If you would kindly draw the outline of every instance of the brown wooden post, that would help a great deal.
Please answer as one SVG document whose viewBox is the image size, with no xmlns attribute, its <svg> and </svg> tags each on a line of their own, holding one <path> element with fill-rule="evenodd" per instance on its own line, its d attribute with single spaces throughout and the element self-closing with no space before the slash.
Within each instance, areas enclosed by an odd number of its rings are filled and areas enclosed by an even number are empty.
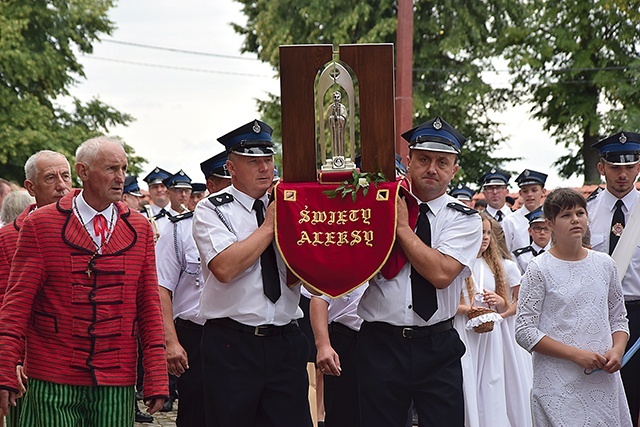
<svg viewBox="0 0 640 427">
<path fill-rule="evenodd" d="M 315 94 L 314 84 L 318 70 L 332 59 L 333 45 L 292 45 L 290 46 L 280 46 L 281 109 L 282 122 L 283 180 L 287 182 L 315 182 L 317 178 L 316 153 Z"/>
<path fill-rule="evenodd" d="M 413 45 L 413 33 L 414 29 L 413 20 L 413 0 L 398 0 L 398 22 L 396 51 L 397 55 L 396 72 L 396 133 L 395 137 L 396 147 L 396 152 L 400 154 L 403 158 L 403 162 L 406 163 L 406 157 L 409 151 L 407 143 L 402 139 L 401 134 L 405 131 L 413 128 L 413 109 L 412 86 L 413 57 L 412 53 Z"/>
</svg>

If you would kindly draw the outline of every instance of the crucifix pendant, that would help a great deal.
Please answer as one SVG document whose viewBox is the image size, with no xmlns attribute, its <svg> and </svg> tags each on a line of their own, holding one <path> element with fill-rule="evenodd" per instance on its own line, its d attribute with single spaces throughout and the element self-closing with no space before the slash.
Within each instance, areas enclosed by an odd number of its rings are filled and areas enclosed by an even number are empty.
<svg viewBox="0 0 640 427">
<path fill-rule="evenodd" d="M 92 270 L 90 266 L 88 266 L 87 270 L 84 272 L 86 273 L 88 278 L 92 277 L 91 276 L 91 274 Z"/>
</svg>

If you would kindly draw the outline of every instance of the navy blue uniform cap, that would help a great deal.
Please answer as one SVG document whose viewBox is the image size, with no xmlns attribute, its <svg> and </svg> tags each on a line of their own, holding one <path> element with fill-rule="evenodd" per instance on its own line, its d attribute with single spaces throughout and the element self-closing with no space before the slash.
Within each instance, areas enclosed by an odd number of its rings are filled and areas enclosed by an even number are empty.
<svg viewBox="0 0 640 427">
<path fill-rule="evenodd" d="M 530 225 L 534 223 L 546 222 L 543 213 L 542 207 L 538 207 L 532 211 L 525 215 L 525 216 L 529 222 Z"/>
<path fill-rule="evenodd" d="M 475 193 L 472 189 L 461 183 L 458 184 L 458 185 L 450 190 L 449 195 L 459 200 L 472 201 Z"/>
<path fill-rule="evenodd" d="M 241 155 L 250 156 L 269 156 L 274 154 L 273 145 L 271 138 L 273 130 L 268 124 L 258 120 L 254 120 L 238 128 L 217 139 L 226 147 L 227 154 L 233 152 Z"/>
<path fill-rule="evenodd" d="M 409 149 L 432 151 L 459 154 L 466 138 L 462 135 L 442 118 L 438 116 L 434 119 L 430 120 L 403 133 L 402 137 L 409 142 Z"/>
<path fill-rule="evenodd" d="M 230 174 L 226 167 L 226 162 L 228 158 L 228 155 L 226 151 L 224 151 L 206 160 L 199 165 L 206 179 L 212 176 L 223 178 L 231 178 Z"/>
<path fill-rule="evenodd" d="M 546 174 L 528 169 L 525 169 L 515 180 L 519 187 L 522 187 L 528 185 L 536 184 L 540 185 L 544 187 L 547 178 L 547 174 Z"/>
<path fill-rule="evenodd" d="M 129 175 L 125 178 L 123 193 L 128 194 L 130 194 L 137 197 L 142 197 L 144 196 L 140 193 L 140 189 L 137 180 L 137 176 L 133 176 Z"/>
<path fill-rule="evenodd" d="M 143 180 L 149 185 L 157 184 L 162 183 L 163 180 L 171 176 L 171 173 L 161 168 L 156 167 L 153 171 L 146 176 Z"/>
<path fill-rule="evenodd" d="M 511 175 L 507 172 L 499 169 L 494 168 L 480 177 L 479 183 L 484 187 L 489 186 L 504 185 L 508 185 L 509 180 Z"/>
<path fill-rule="evenodd" d="M 598 149 L 602 159 L 609 163 L 616 165 L 621 165 L 634 164 L 640 162 L 640 134 L 632 132 L 625 132 L 623 131 L 608 137 L 592 145 L 592 147 Z"/>
<path fill-rule="evenodd" d="M 192 189 L 191 180 L 182 169 L 175 174 L 167 178 L 163 181 L 164 185 L 168 188 L 185 188 Z"/>
</svg>

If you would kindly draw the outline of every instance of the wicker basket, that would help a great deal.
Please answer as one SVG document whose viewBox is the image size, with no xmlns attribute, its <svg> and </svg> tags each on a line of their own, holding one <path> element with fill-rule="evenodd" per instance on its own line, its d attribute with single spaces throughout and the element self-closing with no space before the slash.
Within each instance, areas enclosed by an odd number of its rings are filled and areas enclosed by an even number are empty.
<svg viewBox="0 0 640 427">
<path fill-rule="evenodd" d="M 485 314 L 494 313 L 496 312 L 490 308 L 482 307 L 474 307 L 472 306 L 470 310 L 467 314 L 469 320 Z M 494 327 L 494 321 L 489 321 L 480 324 L 480 325 L 473 327 L 474 332 L 479 333 L 484 333 L 492 331 Z"/>
</svg>

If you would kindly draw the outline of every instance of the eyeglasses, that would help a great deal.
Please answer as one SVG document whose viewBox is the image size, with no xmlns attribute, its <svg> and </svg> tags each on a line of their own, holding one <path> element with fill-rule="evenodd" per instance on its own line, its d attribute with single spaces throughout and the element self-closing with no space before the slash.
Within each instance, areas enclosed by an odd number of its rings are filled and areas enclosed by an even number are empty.
<svg viewBox="0 0 640 427">
<path fill-rule="evenodd" d="M 536 227 L 532 227 L 532 230 L 538 233 L 542 232 L 546 232 L 545 233 L 550 231 L 549 228 L 545 227 L 541 227 L 535 226 Z"/>
<path fill-rule="evenodd" d="M 496 193 L 506 190 L 506 186 L 487 186 L 489 187 L 484 187 L 484 191 L 488 192 L 492 192 Z"/>
</svg>

